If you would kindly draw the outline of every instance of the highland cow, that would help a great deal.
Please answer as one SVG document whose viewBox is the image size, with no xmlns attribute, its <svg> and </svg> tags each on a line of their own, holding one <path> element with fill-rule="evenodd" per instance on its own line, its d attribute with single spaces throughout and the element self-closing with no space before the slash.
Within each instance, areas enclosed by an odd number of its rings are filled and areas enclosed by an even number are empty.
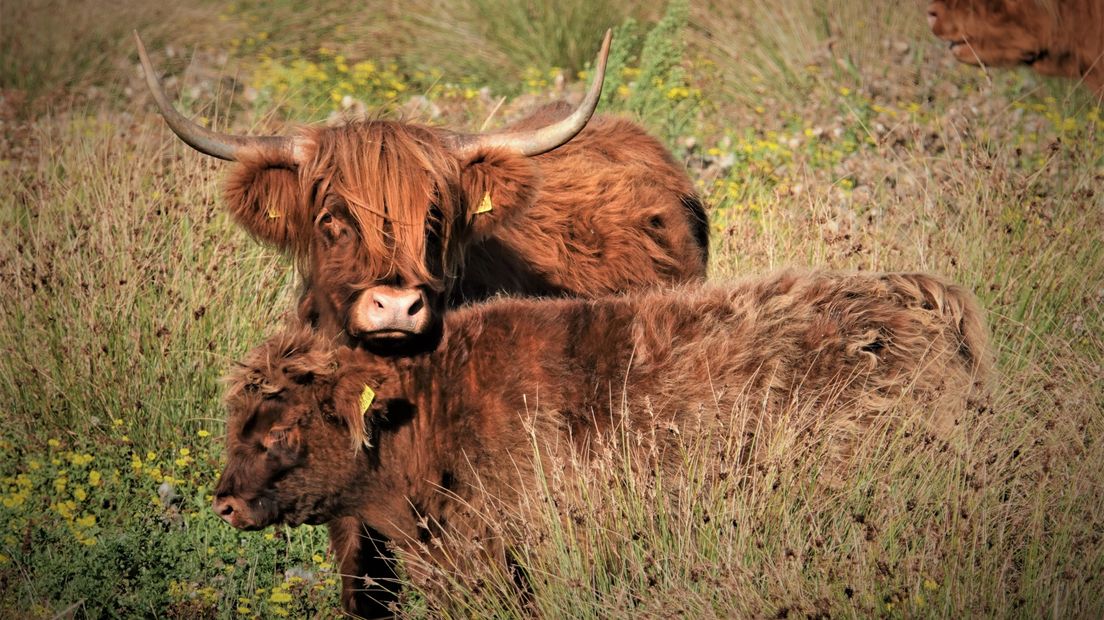
<svg viewBox="0 0 1104 620">
<path fill-rule="evenodd" d="M 502 131 L 476 135 L 407 123 L 377 120 L 352 122 L 337 127 L 305 126 L 290 137 L 245 137 L 218 133 L 190 122 L 174 109 L 154 71 L 140 39 L 135 36 L 148 87 L 168 125 L 185 142 L 204 154 L 237 162 L 225 187 L 231 217 L 257 238 L 295 255 L 303 281 L 298 315 L 324 334 L 396 355 L 434 347 L 447 308 L 500 293 L 551 296 L 594 296 L 704 278 L 708 249 L 708 228 L 705 210 L 687 174 L 660 143 L 631 121 L 605 116 L 590 118 L 599 100 L 610 39 L 608 32 L 596 64 L 594 83 L 576 110 L 562 103 L 549 105 Z M 346 575 L 388 576 L 374 544 L 358 549 L 356 542 L 375 538 L 351 521 L 331 525 L 331 536 Z"/>
<path fill-rule="evenodd" d="M 957 60 L 969 64 L 999 66 L 1026 65 L 1045 75 L 1080 78 L 1099 95 L 1104 96 L 1104 4 L 1098 0 L 936 0 L 930 4 L 928 11 L 929 25 L 936 36 L 949 42 L 951 52 Z"/>
<path fill-rule="evenodd" d="M 401 555 L 419 559 L 413 565 L 460 569 L 446 558 L 473 558 L 427 543 L 430 539 L 477 541 L 485 559 L 504 563 L 511 541 L 480 515 L 493 501 L 514 504 L 519 488 L 536 488 L 534 457 L 557 459 L 584 455 L 600 442 L 630 435 L 630 446 L 650 443 L 662 460 L 668 428 L 681 436 L 739 438 L 739 460 L 757 460 L 755 436 L 769 437 L 784 423 L 795 404 L 815 414 L 818 434 L 831 440 L 834 458 L 844 462 L 856 437 L 903 403 L 915 403 L 933 432 L 945 432 L 984 379 L 989 353 L 980 311 L 963 288 L 920 274 L 783 273 L 722 287 L 687 287 L 586 301 L 502 299 L 454 311 L 447 317 L 440 346 L 432 352 L 408 358 L 384 358 L 334 344 L 306 327 L 283 332 L 250 353 L 230 377 L 227 463 L 216 489 L 213 510 L 234 527 L 254 530 L 274 524 L 325 523 L 350 516 L 386 535 Z"/>
<path fill-rule="evenodd" d="M 238 162 L 226 185 L 226 198 L 233 218 L 257 238 L 292 253 L 300 262 L 304 285 L 299 314 L 327 335 L 340 335 L 350 341 L 404 350 L 431 346 L 445 308 L 500 293 L 552 296 L 593 296 L 700 279 L 705 275 L 708 240 L 705 212 L 685 171 L 658 141 L 629 121 L 606 116 L 589 121 L 600 97 L 610 40 L 608 31 L 597 61 L 594 82 L 577 109 L 556 103 L 502 131 L 474 135 L 407 123 L 377 120 L 351 122 L 335 127 L 307 126 L 290 137 L 244 137 L 217 133 L 187 120 L 172 107 L 136 34 L 139 52 L 149 87 L 167 123 L 182 140 L 207 155 Z"/>
</svg>

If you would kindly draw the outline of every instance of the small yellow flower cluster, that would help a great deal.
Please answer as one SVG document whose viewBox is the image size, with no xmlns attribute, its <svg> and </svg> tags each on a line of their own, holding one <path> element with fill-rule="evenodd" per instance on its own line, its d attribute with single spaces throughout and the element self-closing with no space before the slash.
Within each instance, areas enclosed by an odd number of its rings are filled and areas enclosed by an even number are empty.
<svg viewBox="0 0 1104 620">
<path fill-rule="evenodd" d="M 347 100 L 358 100 L 368 105 L 376 105 L 395 100 L 411 88 L 395 63 L 381 65 L 368 59 L 352 63 L 344 56 L 324 47 L 318 50 L 319 61 L 313 61 L 302 58 L 286 61 L 265 57 L 254 71 L 251 82 L 260 94 L 259 99 L 262 105 L 291 103 L 317 109 L 342 107 Z M 417 72 L 425 78 L 424 72 Z"/>
<path fill-rule="evenodd" d="M 20 474 L 14 477 L 6 477 L 0 481 L 5 490 L 5 493 L 0 501 L 5 508 L 12 509 L 23 507 L 30 495 L 33 485 L 29 477 L 25 474 Z"/>
<path fill-rule="evenodd" d="M 209 605 L 213 605 L 217 603 L 219 599 L 219 591 L 210 586 L 206 586 L 200 587 L 197 583 L 180 581 L 175 579 L 169 581 L 168 592 L 169 596 L 174 600 L 182 600 L 197 599 Z"/>
<path fill-rule="evenodd" d="M 290 613 L 286 606 L 289 603 L 293 602 L 294 598 L 289 590 L 294 584 L 292 580 L 302 580 L 297 577 L 293 577 L 274 586 L 268 599 L 270 605 L 268 608 L 269 613 L 281 617 L 288 617 Z"/>
<path fill-rule="evenodd" d="M 674 86 L 667 90 L 666 97 L 671 100 L 675 101 L 679 101 L 690 98 L 694 89 L 684 86 Z M 700 90 L 698 92 L 700 96 Z"/>
</svg>

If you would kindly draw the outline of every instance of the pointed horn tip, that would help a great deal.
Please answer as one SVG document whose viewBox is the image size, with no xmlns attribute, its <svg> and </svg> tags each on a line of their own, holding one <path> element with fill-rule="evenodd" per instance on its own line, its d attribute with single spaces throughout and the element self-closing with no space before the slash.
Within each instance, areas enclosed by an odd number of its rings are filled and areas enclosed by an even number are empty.
<svg viewBox="0 0 1104 620">
<path fill-rule="evenodd" d="M 143 68 L 143 73 L 148 77 L 155 75 L 153 71 L 152 64 L 149 58 L 144 42 L 136 29 L 132 31 L 138 53 L 139 61 Z"/>
<path fill-rule="evenodd" d="M 608 28 L 605 32 L 602 43 L 596 61 L 594 68 L 596 73 L 596 77 L 604 77 L 605 70 L 611 46 L 613 32 L 612 28 Z"/>
<path fill-rule="evenodd" d="M 142 39 L 138 31 L 135 28 L 132 32 L 133 36 L 140 58 L 146 58 L 146 50 Z"/>
<path fill-rule="evenodd" d="M 605 32 L 596 60 L 595 69 L 599 70 L 603 69 L 606 64 L 611 46 L 611 44 L 613 33 L 612 28 L 608 28 Z"/>
</svg>

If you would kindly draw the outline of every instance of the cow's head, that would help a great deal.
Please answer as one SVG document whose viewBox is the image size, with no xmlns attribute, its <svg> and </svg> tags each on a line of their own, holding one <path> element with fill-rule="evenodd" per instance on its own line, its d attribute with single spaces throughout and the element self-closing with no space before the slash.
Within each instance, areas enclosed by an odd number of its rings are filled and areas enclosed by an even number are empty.
<svg viewBox="0 0 1104 620">
<path fill-rule="evenodd" d="M 193 123 L 175 111 L 154 72 L 140 40 L 135 34 L 148 85 L 167 123 L 182 140 L 200 152 L 239 164 L 227 184 L 227 200 L 235 220 L 258 238 L 293 253 L 302 264 L 307 286 L 302 315 L 358 342 L 402 341 L 433 330 L 461 266 L 464 245 L 492 234 L 495 227 L 531 203 L 539 181 L 536 166 L 527 158 L 554 149 L 570 140 L 586 125 L 599 100 L 611 36 L 607 31 L 598 59 L 594 81 L 581 104 L 569 116 L 542 128 L 469 134 L 390 121 L 361 121 L 337 127 L 307 127 L 290 137 L 245 137 L 222 134 Z"/>
<path fill-rule="evenodd" d="M 1006 66 L 1022 64 L 1034 64 L 1046 58 L 1055 20 L 1052 7 L 1038 0 L 936 0 L 928 6 L 928 21 L 934 35 L 948 42 L 952 53 L 958 61 L 974 65 Z"/>
<path fill-rule="evenodd" d="M 364 363 L 358 370 L 356 382 L 350 382 L 329 342 L 311 329 L 302 328 L 279 334 L 248 354 L 228 378 L 226 464 L 215 491 L 212 509 L 232 526 L 253 531 L 279 522 L 291 525 L 324 523 L 351 512 L 367 466 L 364 462 L 372 417 L 382 405 L 364 400 Z M 367 373 L 375 379 L 375 388 L 380 390 L 387 373 L 378 371 Z M 375 359 L 369 356 L 360 356 L 370 366 Z M 379 361 L 381 370 L 387 363 Z"/>
</svg>

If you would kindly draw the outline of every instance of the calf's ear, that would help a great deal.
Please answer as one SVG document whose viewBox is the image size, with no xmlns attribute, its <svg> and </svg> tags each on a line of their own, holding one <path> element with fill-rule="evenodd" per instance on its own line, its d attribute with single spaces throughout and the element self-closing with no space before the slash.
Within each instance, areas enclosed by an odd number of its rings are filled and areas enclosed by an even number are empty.
<svg viewBox="0 0 1104 620">
<path fill-rule="evenodd" d="M 461 162 L 461 181 L 467 219 L 475 237 L 482 239 L 494 234 L 495 228 L 515 217 L 524 217 L 524 211 L 532 205 L 541 181 L 539 169 L 531 159 L 507 150 L 494 148 L 477 152 L 469 159 Z"/>
<path fill-rule="evenodd" d="M 310 200 L 301 186 L 298 172 L 283 163 L 270 161 L 264 152 L 245 153 L 233 169 L 227 182 L 224 197 L 234 220 L 258 239 L 285 251 L 302 251 L 308 242 L 312 224 Z"/>
<path fill-rule="evenodd" d="M 302 439 L 300 426 L 296 424 L 278 425 L 272 427 L 263 438 L 262 443 L 267 451 L 286 451 L 293 452 L 297 450 Z"/>
</svg>

